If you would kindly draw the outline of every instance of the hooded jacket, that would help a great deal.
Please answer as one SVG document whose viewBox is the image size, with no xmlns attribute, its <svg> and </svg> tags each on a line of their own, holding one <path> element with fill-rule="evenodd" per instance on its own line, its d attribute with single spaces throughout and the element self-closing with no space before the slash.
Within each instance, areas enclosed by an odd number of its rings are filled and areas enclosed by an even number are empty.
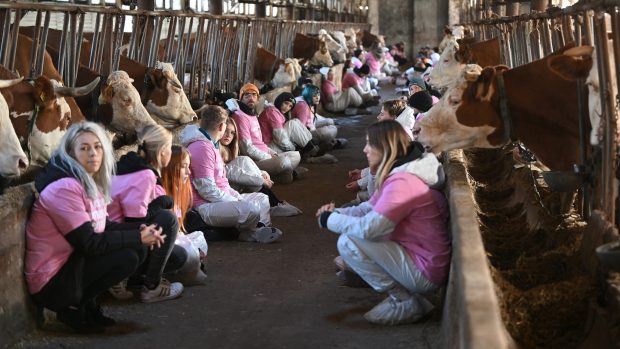
<svg viewBox="0 0 620 349">
<path fill-rule="evenodd" d="M 424 153 L 420 158 L 406 162 L 394 168 L 369 201 L 353 207 L 337 209 L 328 216 L 327 228 L 336 233 L 345 234 L 359 239 L 378 240 L 386 238 L 400 244 L 409 254 L 413 261 L 429 281 L 437 285 L 443 284 L 447 278 L 451 252 L 451 243 L 447 228 L 448 211 L 446 199 L 440 191 L 431 188 L 438 188 L 443 185 L 445 178 L 441 164 L 433 154 Z"/>
<path fill-rule="evenodd" d="M 395 121 L 399 122 L 412 140 L 413 136 L 412 131 L 414 127 L 416 119 L 415 118 L 415 113 L 413 109 L 408 106 L 406 106 L 404 110 L 396 117 Z"/>
<path fill-rule="evenodd" d="M 77 253 L 81 256 L 93 256 L 124 247 L 141 247 L 141 240 L 139 230 L 117 230 L 118 226 L 106 220 L 107 213 L 104 196 L 100 193 L 94 201 L 88 197 L 80 182 L 70 174 L 70 170 L 62 162 L 58 156 L 54 156 L 35 180 L 35 187 L 39 193 L 26 226 L 26 239 L 27 244 L 24 271 L 30 294 L 38 293 L 64 265 L 72 254 Z M 77 263 L 79 270 L 75 270 L 76 285 L 81 277 L 83 264 Z M 77 293 L 74 298 L 82 297 Z M 67 291 L 79 292 L 72 289 Z"/>
<path fill-rule="evenodd" d="M 197 207 L 203 204 L 224 201 L 239 201 L 240 194 L 231 188 L 227 179 L 225 170 L 225 166 L 219 150 L 219 143 L 215 143 L 208 137 L 208 133 L 195 125 L 189 125 L 184 128 L 179 136 L 180 142 L 187 147 L 192 159 L 190 166 L 191 172 L 190 177 L 192 182 L 193 200 L 193 208 Z"/>
<path fill-rule="evenodd" d="M 135 152 L 129 152 L 121 157 L 117 165 L 117 173 L 112 180 L 112 201 L 107 208 L 110 219 L 116 222 L 123 223 L 127 218 L 132 219 L 142 219 L 147 216 L 149 205 L 155 199 L 166 194 L 164 189 L 161 183 L 159 173 Z"/>
<path fill-rule="evenodd" d="M 295 151 L 295 146 L 291 141 L 288 134 L 284 128 L 284 124 L 286 123 L 286 117 L 274 106 L 268 106 L 263 110 L 258 119 L 263 141 L 268 144 L 272 143 L 284 151 Z"/>
<path fill-rule="evenodd" d="M 238 110 L 234 106 L 235 103 L 227 101 L 226 103 L 229 108 L 237 125 L 237 128 L 241 153 L 248 156 L 256 161 L 260 161 L 270 159 L 274 153 L 272 150 L 270 150 L 263 140 L 260 127 L 257 116 L 252 113 L 244 103 L 236 103 Z"/>
</svg>

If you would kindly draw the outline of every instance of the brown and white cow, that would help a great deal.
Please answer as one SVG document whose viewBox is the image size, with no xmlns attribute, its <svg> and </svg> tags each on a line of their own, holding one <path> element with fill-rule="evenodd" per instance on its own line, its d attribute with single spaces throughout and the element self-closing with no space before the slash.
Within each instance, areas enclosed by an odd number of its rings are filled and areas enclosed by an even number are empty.
<svg viewBox="0 0 620 349">
<path fill-rule="evenodd" d="M 29 165 L 28 159 L 22 148 L 14 129 L 9 116 L 9 110 L 7 102 L 0 92 L 0 149 L 3 149 L 0 152 L 0 176 L 5 177 L 10 177 L 19 176 Z M 6 89 L 20 83 L 23 78 L 8 80 L 0 80 L 0 90 Z"/>
<path fill-rule="evenodd" d="M 65 99 L 66 95 L 73 97 L 90 93 L 98 83 L 98 79 L 94 80 L 89 85 L 79 88 L 64 87 L 58 82 L 45 76 L 40 76 L 32 82 L 22 82 L 1 91 L 7 102 L 12 123 L 19 140 L 24 148 L 28 149 L 30 157 L 30 164 L 36 166 L 44 166 L 49 159 L 72 120 L 72 113 Z M 14 78 L 17 76 L 0 65 L 0 78 Z"/>
<path fill-rule="evenodd" d="M 436 153 L 450 149 L 479 147 L 484 148 L 498 148 L 510 142 L 511 138 L 518 139 L 534 152 L 541 162 L 553 170 L 572 170 L 572 165 L 578 163 L 579 135 L 576 82 L 564 79 L 548 67 L 560 54 L 554 54 L 540 60 L 509 70 L 505 67 L 488 67 L 484 69 L 476 65 L 465 65 L 458 79 L 445 93 L 441 100 L 415 125 L 419 131 L 418 140 L 430 148 Z M 579 76 L 587 77 L 592 65 L 592 57 L 584 53 L 579 61 L 574 61 L 573 68 Z M 511 116 L 502 116 L 500 105 L 499 77 L 503 78 L 507 105 Z"/>
<path fill-rule="evenodd" d="M 148 75 L 149 82 L 142 91 L 142 101 L 148 111 L 155 119 L 159 124 L 173 126 L 177 126 L 187 124 L 197 120 L 197 116 L 192 107 L 174 70 L 172 64 L 163 62 L 156 62 L 155 67 L 149 70 Z"/>
<path fill-rule="evenodd" d="M 141 101 L 140 95 L 133 84 L 134 80 L 124 71 L 115 71 L 110 74 L 101 89 L 101 93 L 98 99 L 99 104 L 111 104 L 113 112 L 113 118 L 109 126 L 114 131 L 122 132 L 128 134 L 140 133 L 145 126 L 156 124 Z"/>
<path fill-rule="evenodd" d="M 433 86 L 440 89 L 446 88 L 456 80 L 460 71 L 462 70 L 465 64 L 477 64 L 484 68 L 488 66 L 495 66 L 501 64 L 500 47 L 500 43 L 498 38 L 494 38 L 486 41 L 476 42 L 475 39 L 466 39 L 458 40 L 454 38 L 449 40 L 440 57 L 439 61 L 433 68 L 429 77 L 429 83 Z"/>
<path fill-rule="evenodd" d="M 334 61 L 341 63 L 345 62 L 346 58 L 347 51 L 345 47 L 344 47 L 329 34 L 325 29 L 320 29 L 318 35 L 320 40 L 324 41 L 331 56 Z"/>
</svg>

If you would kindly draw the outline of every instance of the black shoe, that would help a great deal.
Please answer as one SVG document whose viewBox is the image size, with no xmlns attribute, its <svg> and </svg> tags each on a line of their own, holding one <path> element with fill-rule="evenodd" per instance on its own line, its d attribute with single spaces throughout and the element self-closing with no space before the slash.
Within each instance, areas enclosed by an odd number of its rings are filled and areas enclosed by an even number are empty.
<svg viewBox="0 0 620 349">
<path fill-rule="evenodd" d="M 86 313 L 86 319 L 87 323 L 95 326 L 106 327 L 110 327 L 116 325 L 116 321 L 113 319 L 104 315 L 100 305 L 95 304 L 95 305 L 87 307 L 85 311 Z"/>
<path fill-rule="evenodd" d="M 83 310 L 66 308 L 57 313 L 57 320 L 61 322 L 69 327 L 78 333 L 100 333 L 104 331 L 103 327 L 91 324 L 87 322 Z"/>
</svg>

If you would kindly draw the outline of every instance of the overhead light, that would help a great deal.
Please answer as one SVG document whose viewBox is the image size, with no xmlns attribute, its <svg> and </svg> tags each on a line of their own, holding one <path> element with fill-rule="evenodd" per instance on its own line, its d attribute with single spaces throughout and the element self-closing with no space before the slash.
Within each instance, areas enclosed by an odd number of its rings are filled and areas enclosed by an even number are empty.
<svg viewBox="0 0 620 349">
<path fill-rule="evenodd" d="M 363 6 L 360 5 L 359 8 L 361 10 L 363 10 Z"/>
<path fill-rule="evenodd" d="M 365 10 L 368 10 L 369 8 L 367 4 L 365 7 Z"/>
</svg>

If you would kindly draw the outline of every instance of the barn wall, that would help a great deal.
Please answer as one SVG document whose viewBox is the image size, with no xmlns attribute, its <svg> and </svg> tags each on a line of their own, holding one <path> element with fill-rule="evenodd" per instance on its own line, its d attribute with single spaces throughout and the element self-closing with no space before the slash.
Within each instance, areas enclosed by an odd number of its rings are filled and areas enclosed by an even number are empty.
<svg viewBox="0 0 620 349">
<path fill-rule="evenodd" d="M 11 344 L 10 341 L 18 339 L 24 334 L 32 330 L 35 326 L 34 316 L 23 275 L 23 266 L 25 250 L 25 225 L 29 210 L 34 200 L 32 184 L 28 184 L 8 189 L 0 198 L 0 222 L 2 222 L 2 230 L 0 230 L 0 348 Z"/>
<path fill-rule="evenodd" d="M 441 40 L 444 26 L 448 24 L 449 16 L 449 4 L 456 0 L 397 0 L 389 1 L 369 0 L 369 22 L 372 26 L 373 33 L 383 34 L 386 38 L 386 44 L 392 44 L 401 41 L 405 42 L 407 53 L 411 58 L 422 46 L 437 46 Z"/>
</svg>

